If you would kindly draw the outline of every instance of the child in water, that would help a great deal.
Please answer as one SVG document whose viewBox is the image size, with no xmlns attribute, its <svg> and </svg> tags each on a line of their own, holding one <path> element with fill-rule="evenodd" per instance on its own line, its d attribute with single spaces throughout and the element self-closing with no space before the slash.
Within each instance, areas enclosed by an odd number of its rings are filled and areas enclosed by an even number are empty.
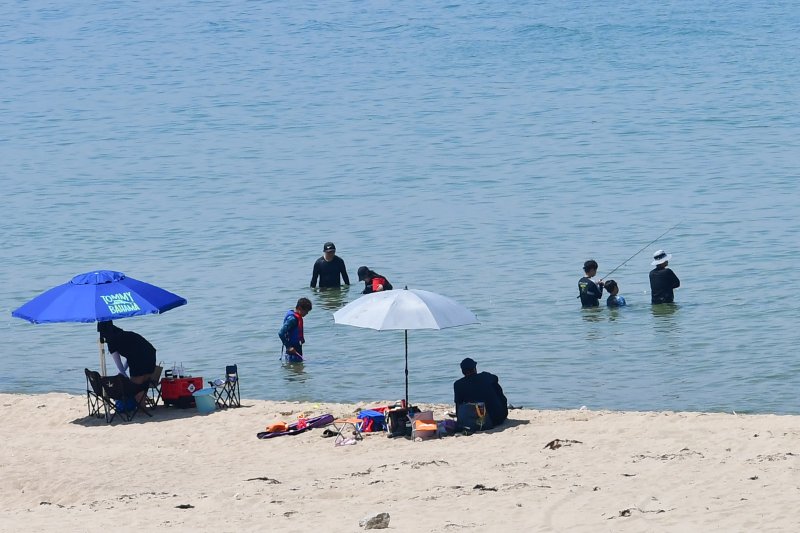
<svg viewBox="0 0 800 533">
<path fill-rule="evenodd" d="M 623 296 L 618 295 L 619 291 L 618 284 L 613 280 L 609 280 L 604 283 L 605 289 L 610 293 L 609 297 L 607 299 L 607 307 L 617 307 L 626 306 L 626 302 Z"/>
</svg>

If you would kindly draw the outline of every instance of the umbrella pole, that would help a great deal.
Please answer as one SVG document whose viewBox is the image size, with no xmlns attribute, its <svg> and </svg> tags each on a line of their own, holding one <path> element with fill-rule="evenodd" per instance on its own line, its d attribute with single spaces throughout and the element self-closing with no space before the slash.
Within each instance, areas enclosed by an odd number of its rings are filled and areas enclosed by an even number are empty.
<svg viewBox="0 0 800 533">
<path fill-rule="evenodd" d="M 100 369 L 102 377 L 107 375 L 106 370 L 106 365 L 104 344 L 102 341 L 102 336 L 98 340 L 99 353 L 100 363 Z"/>
<path fill-rule="evenodd" d="M 408 368 L 408 330 L 404 330 L 405 332 L 405 398 L 406 408 L 410 408 L 408 397 L 408 373 L 409 375 Z"/>
</svg>

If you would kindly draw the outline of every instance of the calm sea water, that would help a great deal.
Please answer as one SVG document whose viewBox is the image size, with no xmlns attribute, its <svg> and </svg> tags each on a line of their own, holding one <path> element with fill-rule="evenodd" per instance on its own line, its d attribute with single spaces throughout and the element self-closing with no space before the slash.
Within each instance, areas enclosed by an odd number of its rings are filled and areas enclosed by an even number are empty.
<svg viewBox="0 0 800 533">
<path fill-rule="evenodd" d="M 396 285 L 442 292 L 474 310 L 481 325 L 409 334 L 411 401 L 450 401 L 460 359 L 468 355 L 499 376 L 511 403 L 543 408 L 676 409 L 800 413 L 799 300 L 795 291 L 800 223 L 798 168 L 800 161 L 800 14 L 790 2 L 545 2 L 438 4 L 371 2 L 5 2 L 0 7 L 0 184 L 2 195 L 0 263 L 0 391 L 83 391 L 83 368 L 98 366 L 93 324 L 32 325 L 9 316 L 11 311 L 37 294 L 82 272 L 106 267 L 160 285 L 189 299 L 189 305 L 164 314 L 119 321 L 152 341 L 165 363 L 181 362 L 196 375 L 216 378 L 228 363 L 240 364 L 243 393 L 248 398 L 366 401 L 403 396 L 403 335 L 334 325 L 331 312 L 359 296 L 360 288 L 322 294 L 307 288 L 312 266 L 326 240 L 334 241 L 352 276 L 362 263 L 386 275 Z M 680 225 L 614 273 L 630 308 L 580 311 L 576 286 L 584 259 L 596 258 L 604 275 L 668 228 Z M 313 299 L 315 307 L 306 320 L 308 362 L 301 368 L 281 367 L 276 333 L 284 313 L 302 295 Z M 672 267 L 682 280 L 675 307 L 650 307 L 647 276 L 653 249 L 673 252 Z"/>
</svg>

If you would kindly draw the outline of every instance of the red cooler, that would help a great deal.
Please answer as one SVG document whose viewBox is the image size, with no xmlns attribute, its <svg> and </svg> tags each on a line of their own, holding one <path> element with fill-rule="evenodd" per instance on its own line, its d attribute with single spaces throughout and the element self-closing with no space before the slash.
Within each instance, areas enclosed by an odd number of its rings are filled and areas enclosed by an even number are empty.
<svg viewBox="0 0 800 533">
<path fill-rule="evenodd" d="M 184 377 L 174 379 L 166 378 L 162 378 L 161 382 L 161 396 L 165 405 L 173 405 L 182 408 L 186 408 L 195 406 L 195 402 L 193 393 L 203 388 L 203 381 L 202 377 Z"/>
</svg>

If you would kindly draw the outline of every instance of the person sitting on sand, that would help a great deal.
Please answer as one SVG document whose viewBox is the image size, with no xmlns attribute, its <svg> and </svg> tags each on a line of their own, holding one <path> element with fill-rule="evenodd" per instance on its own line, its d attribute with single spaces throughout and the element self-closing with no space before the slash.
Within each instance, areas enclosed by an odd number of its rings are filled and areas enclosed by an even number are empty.
<svg viewBox="0 0 800 533">
<path fill-rule="evenodd" d="M 615 280 L 609 280 L 604 283 L 605 289 L 609 292 L 609 296 L 606 301 L 608 307 L 617 307 L 626 306 L 626 302 L 624 297 L 619 295 L 619 286 Z"/>
<path fill-rule="evenodd" d="M 283 324 L 278 333 L 285 349 L 285 358 L 287 362 L 303 362 L 302 350 L 302 346 L 305 341 L 303 330 L 303 319 L 312 308 L 312 304 L 310 300 L 306 298 L 300 298 L 297 302 L 295 309 L 288 310 L 284 318 Z"/>
<path fill-rule="evenodd" d="M 465 404 L 484 403 L 492 427 L 502 424 L 508 418 L 508 403 L 496 375 L 486 372 L 477 373 L 477 363 L 469 357 L 462 360 L 460 364 L 462 372 L 464 376 L 454 383 L 454 401 L 456 406 L 457 422 L 458 426 L 463 427 L 469 425 L 465 421 Z"/>
</svg>

